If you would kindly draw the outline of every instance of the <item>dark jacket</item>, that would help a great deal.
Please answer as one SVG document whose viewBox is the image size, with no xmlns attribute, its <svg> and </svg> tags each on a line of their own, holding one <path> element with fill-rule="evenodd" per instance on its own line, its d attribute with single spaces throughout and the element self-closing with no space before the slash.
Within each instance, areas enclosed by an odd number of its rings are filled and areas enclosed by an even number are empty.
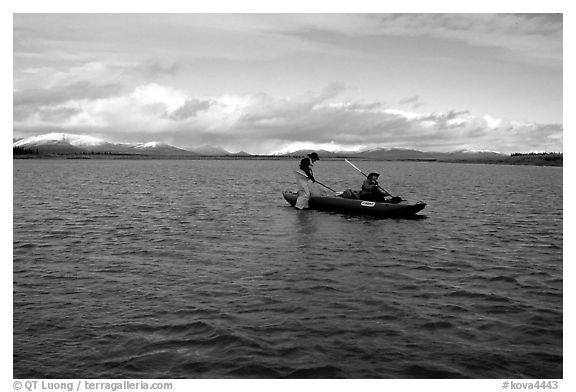
<svg viewBox="0 0 576 392">
<path fill-rule="evenodd" d="M 369 179 L 365 179 L 362 185 L 362 187 L 361 191 L 364 193 L 379 193 L 379 189 L 376 181 L 376 183 Z"/>
<path fill-rule="evenodd" d="M 362 184 L 362 188 L 359 194 L 359 198 L 363 200 L 378 201 L 383 201 L 387 194 L 378 187 L 377 181 L 374 181 L 367 178 Z"/>
<path fill-rule="evenodd" d="M 314 182 L 315 182 L 315 179 L 313 175 L 312 166 L 313 166 L 311 158 L 307 157 L 308 158 L 304 158 L 300 161 L 300 165 L 299 168 L 305 173 L 308 178 Z"/>
</svg>

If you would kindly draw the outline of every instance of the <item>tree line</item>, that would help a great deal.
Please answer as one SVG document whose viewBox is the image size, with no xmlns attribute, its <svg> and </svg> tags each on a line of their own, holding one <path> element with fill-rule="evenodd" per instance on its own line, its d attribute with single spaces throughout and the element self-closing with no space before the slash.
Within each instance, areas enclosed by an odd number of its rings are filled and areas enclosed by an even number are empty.
<svg viewBox="0 0 576 392">
<path fill-rule="evenodd" d="M 45 152 L 40 152 L 38 148 L 13 147 L 13 155 L 50 155 L 50 153 Z M 138 154 L 122 153 L 118 153 L 106 151 L 98 152 L 91 151 L 87 152 L 83 151 L 81 152 L 72 152 L 67 153 L 63 152 L 54 154 L 59 155 L 117 155 L 136 155 Z"/>
<path fill-rule="evenodd" d="M 36 147 L 36 149 L 27 148 L 23 147 L 13 147 L 13 155 L 39 155 L 39 151 Z"/>
<path fill-rule="evenodd" d="M 511 157 L 518 156 L 539 156 L 554 155 L 558 155 L 562 156 L 563 154 L 564 153 L 556 152 L 537 152 L 539 153 L 533 152 L 529 152 L 531 153 L 514 153 L 510 154 Z"/>
</svg>

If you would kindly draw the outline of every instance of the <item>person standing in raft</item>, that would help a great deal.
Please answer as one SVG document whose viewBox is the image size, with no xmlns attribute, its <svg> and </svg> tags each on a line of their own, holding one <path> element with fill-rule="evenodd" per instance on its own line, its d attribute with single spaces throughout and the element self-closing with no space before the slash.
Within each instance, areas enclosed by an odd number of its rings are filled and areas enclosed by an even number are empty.
<svg viewBox="0 0 576 392">
<path fill-rule="evenodd" d="M 320 160 L 318 155 L 316 152 L 312 152 L 300 161 L 299 168 L 295 171 L 296 181 L 298 189 L 298 195 L 295 207 L 299 209 L 309 208 L 308 203 L 311 194 L 309 181 L 315 184 L 315 179 L 312 171 L 313 163 Z"/>
<path fill-rule="evenodd" d="M 378 186 L 378 181 L 379 173 L 372 172 L 367 176 L 366 180 L 362 183 L 362 188 L 359 194 L 359 199 L 369 201 L 381 202 L 385 201 L 385 197 L 391 195 Z"/>
</svg>

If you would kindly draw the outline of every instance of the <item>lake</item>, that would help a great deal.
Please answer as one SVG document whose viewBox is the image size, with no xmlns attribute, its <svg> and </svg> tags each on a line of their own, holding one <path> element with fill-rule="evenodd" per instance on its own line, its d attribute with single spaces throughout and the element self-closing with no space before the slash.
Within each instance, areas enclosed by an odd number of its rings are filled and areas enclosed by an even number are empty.
<svg viewBox="0 0 576 392">
<path fill-rule="evenodd" d="M 13 362 L 14 378 L 563 378 L 563 168 L 422 162 L 354 162 L 366 172 L 378 170 L 383 188 L 410 201 L 427 202 L 420 219 L 382 219 L 308 210 L 296 211 L 281 197 L 284 189 L 296 189 L 293 173 L 297 160 L 13 160 Z M 359 189 L 364 177 L 342 161 L 317 161 L 315 178 L 336 190 Z"/>
</svg>

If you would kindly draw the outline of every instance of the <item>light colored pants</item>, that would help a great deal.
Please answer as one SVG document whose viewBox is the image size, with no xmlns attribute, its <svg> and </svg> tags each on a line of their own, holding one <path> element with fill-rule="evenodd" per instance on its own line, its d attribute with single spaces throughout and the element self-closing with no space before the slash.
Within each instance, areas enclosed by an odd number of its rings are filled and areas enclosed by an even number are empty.
<svg viewBox="0 0 576 392">
<path fill-rule="evenodd" d="M 310 180 L 306 177 L 303 176 L 297 172 L 295 172 L 296 181 L 298 189 L 298 196 L 295 205 L 296 208 L 300 209 L 304 209 L 309 208 L 308 202 L 311 194 L 309 184 L 310 186 Z"/>
</svg>

